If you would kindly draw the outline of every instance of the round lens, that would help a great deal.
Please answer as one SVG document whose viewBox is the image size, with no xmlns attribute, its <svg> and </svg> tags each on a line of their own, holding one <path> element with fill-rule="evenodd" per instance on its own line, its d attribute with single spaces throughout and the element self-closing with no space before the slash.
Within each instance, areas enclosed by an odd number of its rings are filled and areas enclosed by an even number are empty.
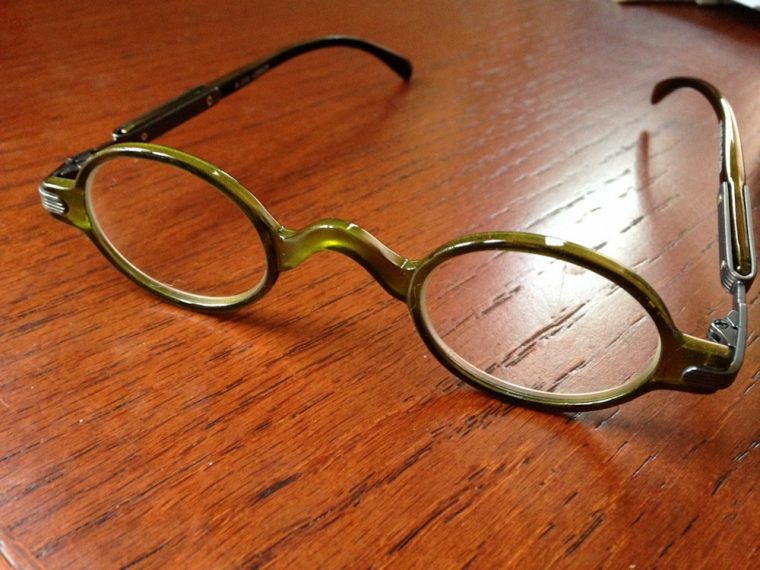
<svg viewBox="0 0 760 570">
<path fill-rule="evenodd" d="M 149 279 L 182 292 L 211 297 L 225 297 L 239 295 L 255 289 L 263 282 L 266 271 L 266 252 L 254 224 L 237 205 L 217 188 L 186 170 L 159 161 L 127 157 L 119 157 L 102 163 L 87 179 L 87 207 L 96 230 L 118 254 Z"/>
<path fill-rule="evenodd" d="M 461 254 L 444 262 L 433 269 L 424 283 L 421 301 L 428 326 L 451 359 L 470 371 L 488 375 L 497 383 L 557 394 L 575 394 L 605 391 L 637 380 L 648 368 L 658 349 L 659 335 L 654 322 L 645 310 L 628 292 L 595 273 L 576 265 L 541 255 L 499 250 L 490 250 Z"/>
</svg>

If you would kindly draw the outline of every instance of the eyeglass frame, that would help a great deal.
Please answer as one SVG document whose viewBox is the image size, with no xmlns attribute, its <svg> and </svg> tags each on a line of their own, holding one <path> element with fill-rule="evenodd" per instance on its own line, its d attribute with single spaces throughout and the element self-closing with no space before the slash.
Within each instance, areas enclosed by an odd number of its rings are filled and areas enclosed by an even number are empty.
<svg viewBox="0 0 760 570">
<path fill-rule="evenodd" d="M 291 58 L 320 48 L 341 46 L 357 49 L 377 57 L 405 81 L 410 81 L 413 65 L 405 58 L 377 44 L 349 36 L 328 36 L 292 45 L 209 83 L 192 89 L 115 129 L 111 140 L 70 157 L 40 184 L 39 191 L 43 207 L 55 218 L 83 230 L 112 264 L 142 287 L 168 301 L 192 310 L 213 311 L 236 309 L 260 299 L 272 288 L 280 272 L 295 268 L 318 251 L 331 250 L 347 255 L 362 265 L 391 296 L 406 303 L 418 331 L 431 353 L 450 371 L 467 382 L 514 403 L 547 410 L 572 411 L 603 408 L 625 402 L 651 390 L 662 388 L 708 394 L 731 385 L 742 365 L 747 337 L 746 292 L 757 274 L 750 204 L 736 119 L 730 105 L 715 87 L 703 80 L 691 77 L 674 77 L 657 83 L 652 92 L 653 105 L 675 90 L 686 87 L 697 90 L 710 102 L 720 122 L 721 158 L 718 216 L 721 284 L 733 296 L 733 308 L 727 317 L 713 320 L 706 341 L 679 331 L 662 299 L 643 278 L 612 259 L 586 247 L 552 237 L 523 232 L 487 232 L 463 236 L 442 245 L 423 260 L 403 258 L 355 223 L 336 219 L 321 220 L 297 231 L 281 225 L 248 190 L 223 170 L 186 152 L 148 142 L 194 117 Z M 633 380 L 612 388 L 586 393 L 550 393 L 514 384 L 481 371 L 454 352 L 437 334 L 427 312 L 426 295 L 427 276 L 439 265 L 457 256 L 482 250 L 506 250 L 536 254 L 562 260 L 588 269 L 627 291 L 646 311 L 659 331 L 658 347 L 644 371 Z M 90 177 L 101 164 L 118 157 L 147 159 L 173 165 L 199 177 L 235 203 L 254 225 L 266 252 L 267 270 L 258 286 L 240 295 L 213 297 L 185 292 L 155 280 L 125 259 L 92 221 L 88 196 Z"/>
</svg>

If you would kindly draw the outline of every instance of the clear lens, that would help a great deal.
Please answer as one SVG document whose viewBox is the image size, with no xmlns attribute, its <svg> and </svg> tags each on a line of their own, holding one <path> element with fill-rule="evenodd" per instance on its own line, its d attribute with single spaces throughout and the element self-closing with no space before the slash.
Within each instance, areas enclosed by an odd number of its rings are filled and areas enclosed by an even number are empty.
<svg viewBox="0 0 760 570">
<path fill-rule="evenodd" d="M 424 285 L 423 301 L 426 305 L 429 325 L 448 349 L 476 368 L 514 386 L 560 394 L 597 392 L 621 386 L 645 371 L 658 347 L 658 332 L 652 319 L 633 297 L 615 284 L 584 268 L 541 255 L 494 250 L 463 254 L 448 260 L 432 270 Z"/>
<path fill-rule="evenodd" d="M 120 255 L 148 277 L 183 292 L 212 297 L 224 297 L 242 294 L 260 285 L 266 272 L 266 253 L 254 225 L 234 202 L 213 186 L 189 172 L 162 162 L 128 157 L 112 159 L 99 166 L 88 179 L 87 196 L 88 209 L 93 222 L 102 235 Z"/>
</svg>

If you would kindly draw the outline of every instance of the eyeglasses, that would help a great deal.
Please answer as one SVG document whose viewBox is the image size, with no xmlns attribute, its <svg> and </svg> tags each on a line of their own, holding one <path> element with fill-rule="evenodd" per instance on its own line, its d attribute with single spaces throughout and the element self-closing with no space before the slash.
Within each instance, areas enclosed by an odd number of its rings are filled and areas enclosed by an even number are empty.
<svg viewBox="0 0 760 570">
<path fill-rule="evenodd" d="M 733 296 L 733 309 L 725 318 L 712 321 L 706 341 L 679 331 L 659 294 L 636 273 L 592 249 L 559 239 L 523 232 L 488 232 L 460 237 L 441 246 L 422 260 L 401 257 L 355 223 L 334 219 L 322 220 L 297 231 L 281 225 L 248 190 L 221 169 L 185 152 L 148 142 L 202 112 L 289 59 L 313 50 L 337 45 L 371 53 L 407 82 L 413 70 L 408 60 L 380 46 L 357 38 L 330 36 L 294 45 L 185 93 L 114 130 L 112 140 L 71 157 L 41 183 L 39 190 L 44 208 L 55 217 L 84 231 L 111 263 L 139 285 L 174 304 L 200 311 L 231 310 L 260 299 L 271 289 L 281 272 L 295 268 L 319 251 L 331 250 L 347 255 L 362 265 L 391 296 L 406 303 L 423 341 L 440 362 L 458 377 L 520 404 L 558 410 L 598 408 L 617 404 L 659 387 L 708 394 L 731 384 L 742 364 L 747 335 L 746 293 L 756 273 L 749 198 L 736 122 L 732 109 L 716 88 L 698 78 L 676 77 L 657 83 L 651 97 L 655 104 L 675 90 L 689 86 L 707 98 L 719 118 L 722 148 L 718 210 L 721 285 Z M 641 350 L 649 350 L 650 358 L 641 363 Z"/>
</svg>

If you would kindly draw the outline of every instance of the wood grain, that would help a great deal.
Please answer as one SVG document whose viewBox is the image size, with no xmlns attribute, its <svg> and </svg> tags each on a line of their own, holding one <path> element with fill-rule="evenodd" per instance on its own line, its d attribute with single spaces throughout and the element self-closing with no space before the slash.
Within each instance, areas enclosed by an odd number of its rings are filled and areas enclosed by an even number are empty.
<svg viewBox="0 0 760 570">
<path fill-rule="evenodd" d="M 297 2 L 147 2 L 85 4 L 39 1 L 4 3 L 0 49 L 1 263 L 4 308 L 0 323 L 0 562 L 11 568 L 296 567 L 492 568 L 505 567 L 757 567 L 760 562 L 758 502 L 760 463 L 760 350 L 758 290 L 749 293 L 751 331 L 743 370 L 732 387 L 709 397 L 660 391 L 607 411 L 555 416 L 508 405 L 459 382 L 424 349 L 404 306 L 387 295 L 357 264 L 335 253 L 321 254 L 282 278 L 263 302 L 230 315 L 212 316 L 183 311 L 152 297 L 118 273 L 82 234 L 48 217 L 40 206 L 35 186 L 66 157 L 105 139 L 116 125 L 181 92 L 292 42 L 329 33 L 348 33 L 385 44 L 412 59 L 416 75 L 407 86 L 366 55 L 339 48 L 298 58 L 159 141 L 202 157 L 236 176 L 286 225 L 297 228 L 329 216 L 352 220 L 404 255 L 419 258 L 455 236 L 485 230 L 523 230 L 558 236 L 592 247 L 634 268 L 660 292 L 681 329 L 699 336 L 730 304 L 718 280 L 714 193 L 717 187 L 717 124 L 708 106 L 693 93 L 677 93 L 655 108 L 647 101 L 654 82 L 671 75 L 693 74 L 717 84 L 733 104 L 741 130 L 753 203 L 760 204 L 760 16 L 742 8 L 620 6 L 610 2 Z"/>
</svg>

